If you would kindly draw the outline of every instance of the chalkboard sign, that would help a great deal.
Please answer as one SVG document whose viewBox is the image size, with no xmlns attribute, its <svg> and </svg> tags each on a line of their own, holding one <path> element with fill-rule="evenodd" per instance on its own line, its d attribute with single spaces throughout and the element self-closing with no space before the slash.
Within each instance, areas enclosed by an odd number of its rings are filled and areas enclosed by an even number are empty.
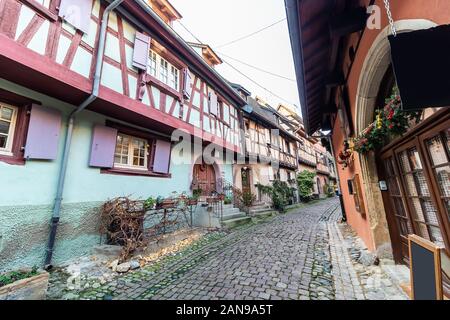
<svg viewBox="0 0 450 320">
<path fill-rule="evenodd" d="M 408 239 L 409 245 L 411 284 L 411 299 L 416 300 L 442 300 L 443 298 L 441 266 L 440 256 L 441 248 L 433 243 L 416 235 L 409 235 Z"/>
</svg>

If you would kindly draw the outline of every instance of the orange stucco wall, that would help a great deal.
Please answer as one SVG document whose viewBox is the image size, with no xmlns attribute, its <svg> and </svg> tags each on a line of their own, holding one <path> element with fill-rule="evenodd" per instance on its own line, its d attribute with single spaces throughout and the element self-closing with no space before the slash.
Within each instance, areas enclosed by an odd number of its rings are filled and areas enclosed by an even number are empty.
<svg viewBox="0 0 450 320">
<path fill-rule="evenodd" d="M 395 21 L 410 19 L 424 19 L 432 21 L 439 25 L 450 23 L 450 0 L 401 0 L 399 1 L 390 1 L 392 14 Z M 363 240 L 368 248 L 372 251 L 376 249 L 369 221 L 369 217 L 364 217 L 356 210 L 353 197 L 348 192 L 347 180 L 352 179 L 355 173 L 361 174 L 361 168 L 358 156 L 355 152 L 354 159 L 354 166 L 343 170 L 341 165 L 338 164 L 338 171 L 348 222 Z M 376 0 L 375 4 L 381 8 L 381 30 L 372 30 L 366 29 L 355 57 L 354 63 L 348 79 L 348 86 L 351 108 L 351 120 L 356 128 L 356 97 L 358 88 L 358 84 L 363 65 L 368 52 L 377 36 L 388 24 L 387 17 L 382 0 Z M 334 123 L 333 138 L 333 145 L 336 156 L 343 148 L 344 134 L 338 117 Z M 351 45 L 355 48 L 360 35 L 356 33 L 350 36 L 349 46 L 345 49 L 348 53 L 348 49 Z M 346 74 L 350 63 L 348 55 L 344 63 L 344 73 Z M 370 0 L 363 0 L 360 5 L 368 6 Z M 368 203 L 364 193 L 363 198 L 364 204 Z M 383 210 L 383 204 L 380 202 L 380 210 Z"/>
</svg>

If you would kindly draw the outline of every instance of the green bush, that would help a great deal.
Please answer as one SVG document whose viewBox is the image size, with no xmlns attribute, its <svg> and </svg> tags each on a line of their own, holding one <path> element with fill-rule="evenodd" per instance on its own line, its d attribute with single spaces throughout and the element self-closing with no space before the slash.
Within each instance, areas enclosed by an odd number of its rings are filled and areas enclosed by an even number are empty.
<svg viewBox="0 0 450 320">
<path fill-rule="evenodd" d="M 309 202 L 312 198 L 313 189 L 314 183 L 314 178 L 316 174 L 307 170 L 303 170 L 303 171 L 299 173 L 298 172 L 297 179 L 298 190 L 301 201 L 305 202 Z"/>
<path fill-rule="evenodd" d="M 335 196 L 335 191 L 334 186 L 330 184 L 326 184 L 324 187 L 324 191 L 327 196 L 327 197 L 331 197 Z"/>
<path fill-rule="evenodd" d="M 233 203 L 232 202 L 232 197 L 230 196 L 226 196 L 224 200 L 224 203 L 225 205 Z"/>
<path fill-rule="evenodd" d="M 259 184 L 258 183 L 257 187 L 262 193 L 268 195 L 271 199 L 273 208 L 281 212 L 285 212 L 285 208 L 293 197 L 293 188 L 289 187 L 287 183 L 283 181 L 275 180 L 271 186 L 267 186 Z"/>
<path fill-rule="evenodd" d="M 242 203 L 243 203 L 245 207 L 249 207 L 253 204 L 256 199 L 256 195 L 252 194 L 251 191 L 246 191 L 242 193 Z"/>
</svg>

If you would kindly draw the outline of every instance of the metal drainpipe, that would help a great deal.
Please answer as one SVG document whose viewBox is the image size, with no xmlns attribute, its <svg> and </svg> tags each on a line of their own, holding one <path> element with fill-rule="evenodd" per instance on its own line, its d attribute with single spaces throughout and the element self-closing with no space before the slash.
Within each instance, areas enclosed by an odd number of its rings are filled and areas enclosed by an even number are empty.
<svg viewBox="0 0 450 320">
<path fill-rule="evenodd" d="M 98 97 L 103 58 L 103 54 L 105 46 L 105 39 L 109 14 L 113 10 L 121 4 L 125 0 L 113 0 L 105 10 L 102 17 L 98 48 L 96 59 L 96 65 L 93 82 L 93 87 L 91 95 L 86 100 L 69 114 L 67 132 L 65 138 L 64 149 L 59 174 L 55 201 L 51 221 L 51 226 L 48 243 L 46 250 L 44 269 L 48 270 L 52 268 L 51 262 L 53 253 L 57 229 L 60 218 L 60 213 L 66 173 L 74 125 L 74 117 L 92 103 Z"/>
</svg>

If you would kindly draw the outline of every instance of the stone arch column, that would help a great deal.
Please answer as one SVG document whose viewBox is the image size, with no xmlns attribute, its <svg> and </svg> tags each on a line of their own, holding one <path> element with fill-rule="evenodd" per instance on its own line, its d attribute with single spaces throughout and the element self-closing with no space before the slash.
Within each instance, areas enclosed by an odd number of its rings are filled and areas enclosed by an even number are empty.
<svg viewBox="0 0 450 320">
<path fill-rule="evenodd" d="M 390 46 L 387 38 L 390 33 L 390 28 L 388 25 L 379 33 L 368 52 L 366 56 L 361 70 L 358 84 L 354 122 L 357 135 L 362 132 L 368 125 L 374 121 L 373 115 L 375 110 L 375 105 L 382 80 L 391 62 L 390 57 Z M 361 168 L 361 178 L 366 198 L 367 214 L 375 247 L 380 257 L 391 255 L 391 250 L 390 239 L 382 197 L 378 184 L 378 176 L 374 154 L 367 154 L 365 155 L 359 155 L 359 161 Z M 407 20 L 400 20 L 395 22 L 398 33 L 434 27 L 436 23 L 423 19 L 409 19 Z"/>
</svg>

